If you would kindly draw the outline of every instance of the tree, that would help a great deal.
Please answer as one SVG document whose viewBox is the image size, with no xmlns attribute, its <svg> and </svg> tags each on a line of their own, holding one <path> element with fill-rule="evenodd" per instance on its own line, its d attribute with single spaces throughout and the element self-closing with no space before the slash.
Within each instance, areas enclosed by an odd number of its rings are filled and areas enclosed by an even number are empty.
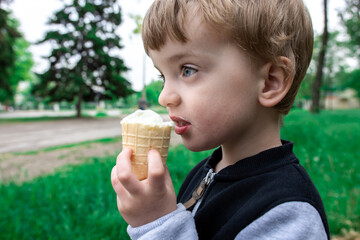
<svg viewBox="0 0 360 240">
<path fill-rule="evenodd" d="M 323 92 L 323 90 L 332 91 L 339 87 L 340 82 L 337 80 L 336 75 L 338 71 L 347 67 L 344 59 L 345 55 L 344 54 L 345 50 L 343 45 L 341 41 L 339 41 L 339 31 L 329 32 L 326 54 L 326 61 L 323 67 L 323 79 L 320 90 L 320 96 Z M 308 100 L 312 98 L 312 91 L 316 73 L 317 67 L 317 58 L 318 58 L 322 43 L 322 35 L 314 36 L 314 42 L 312 60 L 310 64 L 305 77 L 299 89 L 297 96 L 297 101 L 306 99 Z"/>
<path fill-rule="evenodd" d="M 313 88 L 312 101 L 311 112 L 316 113 L 320 112 L 320 89 L 322 85 L 323 77 L 323 70 L 325 63 L 325 59 L 327 46 L 328 38 L 328 23 L 327 4 L 327 0 L 323 0 L 324 18 L 324 27 L 322 37 L 322 42 L 321 47 L 318 58 L 317 67 L 315 78 L 315 80 L 313 84 Z"/>
<path fill-rule="evenodd" d="M 159 80 L 155 81 L 153 81 L 149 84 L 146 87 L 146 94 L 147 100 L 149 105 L 159 105 L 158 100 L 160 94 L 163 88 L 163 81 Z"/>
<path fill-rule="evenodd" d="M 55 13 L 53 17 L 49 20 L 49 24 L 58 28 L 47 32 L 45 38 L 38 43 L 51 42 L 53 49 L 49 57 L 50 65 L 49 69 L 43 74 L 39 74 L 40 82 L 34 88 L 33 93 L 42 97 L 48 102 L 67 100 L 65 101 L 76 101 L 77 117 L 81 117 L 81 109 L 82 101 L 94 101 L 94 99 L 109 99 L 113 100 L 125 97 L 133 92 L 131 88 L 131 84 L 121 75 L 128 70 L 121 58 L 116 55 L 117 51 L 123 47 L 120 44 L 121 39 L 116 33 L 116 29 L 121 23 L 121 10 L 116 0 L 102 0 L 104 1 L 90 0 L 85 1 L 77 0 L 72 0 L 71 4 L 65 4 L 63 8 Z"/>
<path fill-rule="evenodd" d="M 16 40 L 22 37 L 17 29 L 18 25 L 17 21 L 10 16 L 11 14 L 10 12 L 0 8 L 0 67 L 0 102 L 4 103 L 8 105 L 12 103 L 13 99 L 19 79 L 11 77 L 15 63 L 16 59 L 15 46 Z"/>
<path fill-rule="evenodd" d="M 342 23 L 343 23 L 350 38 L 348 42 L 348 46 L 353 52 L 353 54 L 357 55 L 357 59 L 359 59 L 360 57 L 360 0 L 345 0 L 345 4 L 346 6 L 343 12 L 340 12 L 339 14 L 341 18 Z"/>
<path fill-rule="evenodd" d="M 18 38 L 20 39 L 17 39 L 14 46 L 15 54 L 15 62 L 13 68 L 10 69 L 10 74 L 9 81 L 17 84 L 14 92 L 17 94 L 21 94 L 22 95 L 23 93 L 18 92 L 18 85 L 22 82 L 28 82 L 28 85 L 34 84 L 33 83 L 35 79 L 35 75 L 31 70 L 34 64 L 33 58 L 31 53 L 29 50 L 30 43 L 28 42 L 23 38 Z M 15 105 L 19 103 L 14 101 Z"/>
<path fill-rule="evenodd" d="M 342 81 L 344 89 L 345 88 L 351 88 L 356 90 L 359 98 L 360 96 L 360 69 L 354 69 L 356 70 L 348 71 L 344 70 L 337 75 L 339 75 L 338 78 Z"/>
<path fill-rule="evenodd" d="M 11 77 L 12 78 L 16 79 L 16 81 L 33 81 L 34 79 L 34 75 L 32 71 L 31 70 L 34 64 L 32 53 L 29 51 L 30 43 L 23 38 L 20 38 L 16 40 L 14 48 L 15 52 L 15 58 L 16 56 L 14 67 L 12 70 Z"/>
</svg>

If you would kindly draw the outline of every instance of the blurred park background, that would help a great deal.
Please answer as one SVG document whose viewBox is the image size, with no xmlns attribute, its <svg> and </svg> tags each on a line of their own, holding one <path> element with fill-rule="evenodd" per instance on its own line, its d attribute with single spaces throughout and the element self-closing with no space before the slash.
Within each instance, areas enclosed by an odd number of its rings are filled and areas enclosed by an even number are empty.
<svg viewBox="0 0 360 240">
<path fill-rule="evenodd" d="M 64 1 L 48 0 L 0 0 L 0 239 L 127 239 L 126 224 L 117 211 L 116 198 L 110 183 L 110 172 L 121 149 L 121 138 L 120 119 L 138 108 L 150 108 L 167 118 L 166 111 L 156 102 L 163 85 L 143 50 L 140 35 L 141 21 L 152 0 L 68 0 Z M 295 151 L 304 167 L 308 170 L 323 199 L 333 239 L 360 239 L 360 102 L 360 0 L 305 0 L 313 19 L 315 36 L 313 59 L 290 114 L 285 118 L 281 133 L 282 138 L 295 142 Z M 192 153 L 185 149 L 178 136 L 173 134 L 168 160 L 168 164 L 176 190 L 190 169 L 210 152 Z M 29 25 L 41 12 L 46 18 L 43 25 Z M 43 28 L 39 35 L 30 35 Z"/>
</svg>

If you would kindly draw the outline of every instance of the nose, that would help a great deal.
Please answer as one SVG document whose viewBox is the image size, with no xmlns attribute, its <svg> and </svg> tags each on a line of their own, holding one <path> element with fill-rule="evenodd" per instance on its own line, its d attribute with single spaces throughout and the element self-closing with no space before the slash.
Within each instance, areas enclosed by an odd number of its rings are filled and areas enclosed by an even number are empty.
<svg viewBox="0 0 360 240">
<path fill-rule="evenodd" d="M 165 83 L 164 87 L 160 94 L 159 99 L 158 97 L 159 104 L 165 107 L 173 107 L 179 105 L 181 101 L 181 98 L 177 91 L 172 87 Z"/>
</svg>

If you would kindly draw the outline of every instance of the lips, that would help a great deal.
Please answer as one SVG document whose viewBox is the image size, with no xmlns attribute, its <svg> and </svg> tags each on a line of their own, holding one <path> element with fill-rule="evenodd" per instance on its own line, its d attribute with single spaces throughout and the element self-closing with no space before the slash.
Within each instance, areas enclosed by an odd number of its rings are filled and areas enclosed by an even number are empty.
<svg viewBox="0 0 360 240">
<path fill-rule="evenodd" d="M 171 120 L 175 123 L 175 133 L 179 135 L 183 135 L 184 134 L 190 129 L 191 125 L 191 123 L 187 121 L 180 117 L 172 116 L 170 116 Z"/>
</svg>

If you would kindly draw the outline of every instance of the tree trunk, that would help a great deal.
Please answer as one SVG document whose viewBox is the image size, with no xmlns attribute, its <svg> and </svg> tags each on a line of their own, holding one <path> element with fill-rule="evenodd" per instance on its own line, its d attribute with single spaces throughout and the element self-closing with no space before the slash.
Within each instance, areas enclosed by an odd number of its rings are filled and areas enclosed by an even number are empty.
<svg viewBox="0 0 360 240">
<path fill-rule="evenodd" d="M 79 90 L 78 97 L 76 105 L 76 116 L 77 118 L 81 118 L 81 113 L 82 97 L 82 89 L 80 88 Z"/>
<path fill-rule="evenodd" d="M 324 2 L 324 26 L 322 38 L 322 43 L 318 58 L 318 61 L 316 73 L 315 80 L 313 84 L 312 93 L 313 91 L 312 97 L 312 101 L 311 112 L 316 113 L 320 112 L 320 89 L 322 85 L 323 75 L 323 69 L 325 65 L 327 45 L 328 39 L 328 27 L 327 6 L 327 1 L 329 0 L 323 0 Z"/>
</svg>

